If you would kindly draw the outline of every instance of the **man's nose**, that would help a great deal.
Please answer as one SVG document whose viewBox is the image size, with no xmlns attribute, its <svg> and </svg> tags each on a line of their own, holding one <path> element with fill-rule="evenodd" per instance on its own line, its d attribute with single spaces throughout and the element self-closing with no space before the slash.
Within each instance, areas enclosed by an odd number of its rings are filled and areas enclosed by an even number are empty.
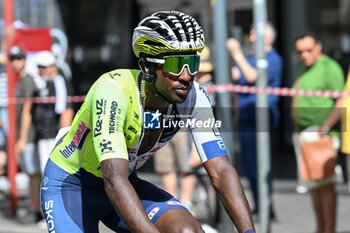
<svg viewBox="0 0 350 233">
<path fill-rule="evenodd" d="M 188 67 L 186 65 L 185 67 L 180 75 L 178 79 L 180 81 L 186 82 L 190 82 L 192 80 L 193 76 L 193 75 L 190 74 L 189 71 Z"/>
</svg>

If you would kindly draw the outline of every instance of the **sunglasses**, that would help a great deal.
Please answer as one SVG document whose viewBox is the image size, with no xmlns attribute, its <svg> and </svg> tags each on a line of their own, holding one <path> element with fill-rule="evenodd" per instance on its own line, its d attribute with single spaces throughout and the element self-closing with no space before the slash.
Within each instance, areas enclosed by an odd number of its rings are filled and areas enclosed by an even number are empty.
<svg viewBox="0 0 350 233">
<path fill-rule="evenodd" d="M 179 76 L 183 71 L 185 67 L 187 67 L 191 75 L 195 75 L 198 72 L 200 60 L 200 57 L 196 55 L 179 55 L 177 56 L 167 56 L 163 58 L 146 58 L 146 61 L 159 64 L 162 64 L 163 70 L 164 71 L 169 73 L 173 75 Z"/>
<path fill-rule="evenodd" d="M 24 59 L 23 57 L 9 57 L 10 61 L 19 60 L 23 60 L 21 59 L 25 60 Z"/>
</svg>

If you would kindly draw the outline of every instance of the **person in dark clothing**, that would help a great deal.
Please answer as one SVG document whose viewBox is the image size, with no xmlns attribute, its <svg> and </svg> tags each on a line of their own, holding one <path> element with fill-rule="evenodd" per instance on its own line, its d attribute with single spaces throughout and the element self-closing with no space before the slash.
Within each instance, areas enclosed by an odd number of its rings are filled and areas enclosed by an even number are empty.
<svg viewBox="0 0 350 233">
<path fill-rule="evenodd" d="M 33 213 L 35 222 L 40 222 L 43 218 L 40 209 L 40 188 L 41 176 L 39 158 L 36 142 L 36 132 L 33 124 L 32 123 L 32 115 L 34 107 L 33 101 L 29 98 L 37 96 L 39 91 L 35 84 L 32 76 L 28 74 L 25 69 L 26 59 L 26 53 L 21 47 L 15 46 L 10 49 L 9 59 L 11 60 L 11 65 L 15 73 L 19 76 L 19 80 L 16 85 L 15 94 L 16 98 L 28 98 L 23 103 L 17 105 L 17 134 L 16 151 L 20 156 L 21 161 L 20 164 L 21 169 L 29 176 L 30 184 L 30 192 L 31 210 Z"/>
<path fill-rule="evenodd" d="M 55 63 L 55 57 L 50 51 L 41 51 L 36 56 L 36 60 L 41 78 L 36 77 L 36 83 L 40 90 L 40 97 L 55 97 L 54 103 L 48 103 L 38 104 L 35 110 L 34 117 L 35 126 L 38 132 L 38 145 L 41 171 L 43 172 L 46 163 L 51 149 L 53 149 L 54 139 L 59 129 L 61 128 L 70 126 L 74 113 L 72 103 L 67 103 L 67 96 L 72 96 L 72 86 L 70 82 L 58 73 L 58 69 Z"/>
</svg>

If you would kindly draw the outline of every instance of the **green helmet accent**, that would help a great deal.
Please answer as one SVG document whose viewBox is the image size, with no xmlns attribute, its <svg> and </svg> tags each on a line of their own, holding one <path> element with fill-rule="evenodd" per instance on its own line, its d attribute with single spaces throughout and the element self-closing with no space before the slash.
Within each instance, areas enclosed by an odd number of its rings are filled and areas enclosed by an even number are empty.
<svg viewBox="0 0 350 233">
<path fill-rule="evenodd" d="M 141 21 L 134 31 L 132 41 L 133 50 L 136 56 L 139 58 L 141 53 L 154 57 L 160 54 L 174 53 L 199 52 L 205 47 L 205 43 L 204 34 L 202 29 L 194 18 L 179 11 L 159 11 L 146 18 Z"/>
</svg>

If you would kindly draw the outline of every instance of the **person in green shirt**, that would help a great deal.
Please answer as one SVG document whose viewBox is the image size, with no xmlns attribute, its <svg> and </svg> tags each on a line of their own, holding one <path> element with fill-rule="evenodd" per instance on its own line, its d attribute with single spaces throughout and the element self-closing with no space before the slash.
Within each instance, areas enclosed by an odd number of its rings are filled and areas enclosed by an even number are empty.
<svg viewBox="0 0 350 233">
<path fill-rule="evenodd" d="M 322 53 L 322 45 L 315 34 L 311 32 L 304 32 L 296 37 L 295 42 L 295 46 L 300 60 L 303 64 L 300 75 L 297 80 L 295 86 L 297 89 L 310 90 L 337 90 L 342 91 L 344 88 L 344 74 L 339 64 L 333 59 Z M 297 133 L 311 126 L 319 126 L 318 132 L 320 136 L 324 135 L 330 131 L 330 127 L 339 119 L 339 112 L 336 107 L 336 99 L 321 97 L 296 96 L 293 100 L 293 118 Z M 317 224 L 317 228 L 316 233 L 335 233 L 336 199 L 336 195 L 334 185 L 336 181 L 336 176 L 327 179 L 314 182 L 308 186 L 311 190 L 313 205 L 316 214 Z"/>
</svg>

